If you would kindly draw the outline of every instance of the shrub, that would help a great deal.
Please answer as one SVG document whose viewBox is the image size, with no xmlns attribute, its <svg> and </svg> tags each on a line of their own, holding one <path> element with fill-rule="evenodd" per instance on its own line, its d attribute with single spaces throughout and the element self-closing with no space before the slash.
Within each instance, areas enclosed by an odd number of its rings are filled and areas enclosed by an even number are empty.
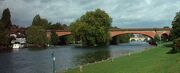
<svg viewBox="0 0 180 73">
<path fill-rule="evenodd" d="M 175 40 L 174 40 L 172 49 L 168 52 L 167 53 L 171 54 L 175 53 L 180 52 L 180 38 L 179 38 Z"/>
<path fill-rule="evenodd" d="M 176 39 L 175 42 L 174 47 L 177 52 L 180 52 L 180 38 Z"/>
</svg>

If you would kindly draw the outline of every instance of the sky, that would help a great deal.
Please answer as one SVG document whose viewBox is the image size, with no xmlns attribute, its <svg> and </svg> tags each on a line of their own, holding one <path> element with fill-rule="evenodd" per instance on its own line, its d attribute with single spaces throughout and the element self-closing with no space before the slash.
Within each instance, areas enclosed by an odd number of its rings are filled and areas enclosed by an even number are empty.
<svg viewBox="0 0 180 73">
<path fill-rule="evenodd" d="M 92 11 L 98 8 L 102 9 L 103 10 L 110 15 L 113 20 L 112 22 L 112 26 L 115 26 L 121 28 L 154 28 L 167 26 L 171 27 L 171 23 L 174 18 L 176 14 L 176 12 L 180 11 L 180 0 L 0 0 L 0 18 L 2 14 L 2 13 L 5 8 L 9 8 L 11 12 L 11 17 L 12 23 L 21 26 L 30 26 L 32 22 L 34 16 L 38 14 L 43 18 L 49 19 L 48 20 L 48 21 L 53 23 L 60 22 L 60 23 L 69 25 L 69 24 L 77 19 L 88 11 Z"/>
</svg>

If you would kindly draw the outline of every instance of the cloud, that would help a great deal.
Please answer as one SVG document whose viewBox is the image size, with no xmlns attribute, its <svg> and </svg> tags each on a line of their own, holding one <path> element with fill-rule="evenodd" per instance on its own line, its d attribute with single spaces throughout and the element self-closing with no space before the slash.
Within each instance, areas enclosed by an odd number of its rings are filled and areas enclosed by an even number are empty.
<svg viewBox="0 0 180 73">
<path fill-rule="evenodd" d="M 171 21 L 172 21 L 174 17 L 176 12 L 180 10 L 180 1 L 178 0 L 130 0 L 132 1 L 126 0 L 0 0 L 0 14 L 2 14 L 3 9 L 8 8 L 10 8 L 11 13 L 12 17 L 12 22 L 21 26 L 30 26 L 33 18 L 36 14 L 40 14 L 42 18 L 46 18 L 50 21 L 54 23 L 59 22 L 64 23 L 69 25 L 70 23 L 74 21 L 86 12 L 89 11 L 94 10 L 98 8 L 105 10 L 113 19 L 113 23 L 112 24 L 113 26 L 117 26 L 121 28 L 139 27 L 156 27 L 171 26 Z"/>
</svg>

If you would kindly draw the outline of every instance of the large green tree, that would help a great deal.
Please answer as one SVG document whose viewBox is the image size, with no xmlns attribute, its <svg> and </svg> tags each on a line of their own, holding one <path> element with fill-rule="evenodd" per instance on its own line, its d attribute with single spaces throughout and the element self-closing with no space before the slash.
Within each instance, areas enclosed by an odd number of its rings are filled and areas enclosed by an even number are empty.
<svg viewBox="0 0 180 73">
<path fill-rule="evenodd" d="M 180 12 L 177 12 L 175 18 L 174 16 L 174 20 L 172 22 L 172 31 L 171 32 L 172 38 L 174 42 L 173 43 L 174 45 L 171 51 L 169 51 L 173 53 L 176 52 L 180 52 Z"/>
<path fill-rule="evenodd" d="M 1 18 L 1 22 L 5 25 L 2 26 L 5 28 L 10 28 L 12 24 L 11 21 L 11 16 L 9 8 L 5 9 L 4 10 Z M 1 25 L 2 25 L 2 24 L 1 23 Z"/>
<path fill-rule="evenodd" d="M 33 20 L 32 23 L 32 25 L 28 28 L 27 33 L 27 43 L 32 44 L 33 44 L 34 47 L 45 47 L 48 43 L 48 41 L 46 31 L 48 23 L 48 21 L 47 20 L 42 18 L 38 15 L 36 15 Z"/>
<path fill-rule="evenodd" d="M 96 9 L 95 11 L 91 11 L 85 12 L 87 13 L 83 15 L 69 26 L 72 28 L 70 28 L 75 38 L 80 38 L 82 42 L 83 45 L 86 46 L 99 46 L 106 45 L 108 43 L 109 39 L 109 32 L 108 32 L 110 27 L 111 27 L 112 20 L 110 16 L 104 11 L 100 9 Z"/>
<path fill-rule="evenodd" d="M 177 12 L 175 18 L 174 16 L 174 20 L 172 22 L 172 27 L 173 31 L 172 29 L 171 33 L 173 37 L 173 39 L 178 39 L 176 38 L 180 37 L 180 12 Z"/>
<path fill-rule="evenodd" d="M 45 47 L 48 42 L 46 34 L 46 30 L 41 26 L 30 26 L 32 27 L 28 28 L 27 33 L 27 43 L 32 44 L 36 47 Z"/>
<path fill-rule="evenodd" d="M 2 16 L 0 20 L 0 47 L 4 46 L 5 47 L 7 48 L 10 47 L 10 42 L 11 40 L 9 34 L 9 29 L 11 26 L 12 25 L 11 20 L 11 16 L 9 8 L 5 9 L 4 10 Z"/>
</svg>

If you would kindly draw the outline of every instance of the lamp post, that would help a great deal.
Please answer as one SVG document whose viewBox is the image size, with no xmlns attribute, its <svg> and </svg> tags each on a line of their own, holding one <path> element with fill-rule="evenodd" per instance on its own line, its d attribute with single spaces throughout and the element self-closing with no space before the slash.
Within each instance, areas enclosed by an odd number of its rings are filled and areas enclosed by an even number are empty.
<svg viewBox="0 0 180 73">
<path fill-rule="evenodd" d="M 53 68 L 53 73 L 56 73 L 55 64 L 55 58 L 54 53 L 53 51 L 51 55 L 53 62 L 52 68 L 53 66 L 52 70 Z"/>
</svg>

